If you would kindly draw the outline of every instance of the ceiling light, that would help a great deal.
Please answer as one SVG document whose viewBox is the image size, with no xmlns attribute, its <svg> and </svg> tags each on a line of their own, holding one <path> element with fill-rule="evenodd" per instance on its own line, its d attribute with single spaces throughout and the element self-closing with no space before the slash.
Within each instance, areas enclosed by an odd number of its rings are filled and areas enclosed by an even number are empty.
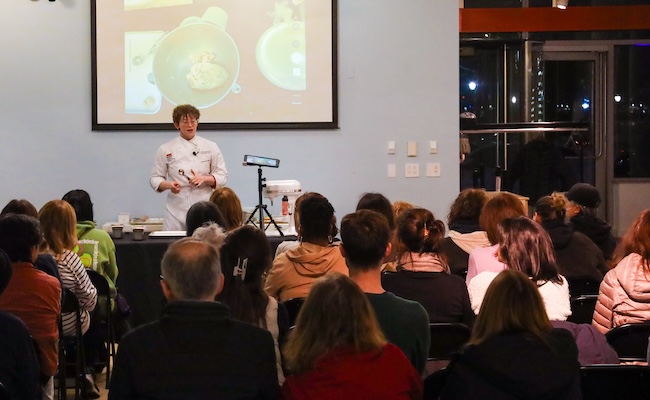
<svg viewBox="0 0 650 400">
<path fill-rule="evenodd" d="M 566 9 L 568 5 L 569 1 L 570 0 L 553 0 L 552 4 L 554 5 L 552 6 L 560 9 Z"/>
</svg>

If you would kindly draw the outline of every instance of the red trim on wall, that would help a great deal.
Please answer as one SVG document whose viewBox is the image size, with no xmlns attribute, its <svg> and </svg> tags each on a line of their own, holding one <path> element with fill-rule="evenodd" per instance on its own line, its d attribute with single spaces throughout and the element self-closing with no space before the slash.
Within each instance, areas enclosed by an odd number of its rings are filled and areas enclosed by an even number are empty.
<svg viewBox="0 0 650 400">
<path fill-rule="evenodd" d="M 569 7 L 564 10 L 551 7 L 519 8 L 465 8 L 459 9 L 460 25 L 460 33 L 505 32 L 599 31 L 604 30 L 650 30 L 650 6 L 646 5 L 638 6 L 611 6 Z"/>
</svg>

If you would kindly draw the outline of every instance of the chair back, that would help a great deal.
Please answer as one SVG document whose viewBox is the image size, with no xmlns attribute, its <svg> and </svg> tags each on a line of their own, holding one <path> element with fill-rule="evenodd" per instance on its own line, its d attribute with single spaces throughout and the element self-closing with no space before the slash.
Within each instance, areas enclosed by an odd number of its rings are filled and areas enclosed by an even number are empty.
<svg viewBox="0 0 650 400">
<path fill-rule="evenodd" d="M 294 326 L 299 312 L 306 299 L 304 298 L 292 298 L 285 301 L 281 303 L 285 306 L 289 317 L 289 326 Z"/>
<path fill-rule="evenodd" d="M 434 372 L 428 376 L 423 380 L 423 400 L 437 400 L 439 397 L 445 384 L 447 377 L 449 373 L 449 369 L 443 368 Z"/>
<path fill-rule="evenodd" d="M 450 360 L 453 354 L 458 351 L 469 341 L 471 334 L 471 329 L 466 325 L 459 323 L 430 323 L 430 336 L 431 338 L 428 356 L 428 361 L 441 360 Z"/>
<path fill-rule="evenodd" d="M 0 400 L 11 400 L 11 396 L 8 390 L 1 381 L 0 384 Z"/>
<path fill-rule="evenodd" d="M 598 295 L 583 295 L 571 298 L 570 303 L 572 314 L 566 319 L 569 321 L 574 323 L 583 324 L 581 323 L 591 324 L 598 297 Z"/>
<path fill-rule="evenodd" d="M 74 292 L 64 287 L 63 301 L 61 307 L 61 313 L 71 313 L 75 314 L 75 334 L 74 338 L 75 356 L 74 362 L 70 364 L 75 370 L 75 400 L 81 400 L 81 395 L 85 378 L 85 359 L 83 343 L 83 338 L 81 314 L 81 308 L 77 297 Z M 59 318 L 59 369 L 57 377 L 58 379 L 58 399 L 67 399 L 66 373 L 66 369 L 68 362 L 66 358 L 67 350 L 65 349 L 66 341 L 64 340 L 62 318 Z"/>
<path fill-rule="evenodd" d="M 630 365 L 617 365 L 593 365 L 581 367 L 581 386 L 584 400 L 638 399 L 650 399 L 650 368 L 646 366 Z"/>
<path fill-rule="evenodd" d="M 570 297 L 578 297 L 584 295 L 598 295 L 601 281 L 585 278 L 566 278 L 569 286 Z"/>
<path fill-rule="evenodd" d="M 607 332 L 605 336 L 608 342 L 617 353 L 621 362 L 642 361 L 647 361 L 648 340 L 650 335 L 650 323 L 639 323 L 637 324 L 627 324 L 616 327 Z"/>
</svg>

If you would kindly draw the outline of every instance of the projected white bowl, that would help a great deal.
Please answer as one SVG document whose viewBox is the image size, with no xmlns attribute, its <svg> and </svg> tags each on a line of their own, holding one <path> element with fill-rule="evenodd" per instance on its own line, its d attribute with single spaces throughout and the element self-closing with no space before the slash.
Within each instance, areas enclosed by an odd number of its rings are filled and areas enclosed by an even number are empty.
<svg viewBox="0 0 650 400">
<path fill-rule="evenodd" d="M 306 89 L 306 59 L 305 26 L 303 21 L 295 21 L 277 24 L 268 29 L 260 38 L 257 45 L 256 56 L 258 67 L 265 78 L 275 85 L 286 90 L 301 91 Z"/>
<path fill-rule="evenodd" d="M 198 108 L 206 108 L 219 102 L 231 91 L 238 93 L 240 89 L 236 81 L 239 73 L 240 61 L 238 50 L 234 41 L 223 29 L 216 25 L 208 22 L 195 22 L 182 25 L 170 32 L 161 42 L 153 60 L 153 75 L 157 86 L 162 95 L 172 104 L 191 104 Z"/>
</svg>

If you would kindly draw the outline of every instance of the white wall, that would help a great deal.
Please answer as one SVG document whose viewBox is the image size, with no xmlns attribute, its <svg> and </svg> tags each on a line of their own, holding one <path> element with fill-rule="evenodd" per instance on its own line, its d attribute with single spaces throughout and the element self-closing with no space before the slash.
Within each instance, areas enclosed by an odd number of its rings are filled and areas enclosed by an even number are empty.
<svg viewBox="0 0 650 400">
<path fill-rule="evenodd" d="M 390 200 L 404 199 L 430 209 L 444 221 L 450 203 L 458 192 L 458 3 L 454 0 L 355 0 L 339 2 L 339 130 L 317 131 L 200 131 L 201 135 L 217 142 L 224 153 L 230 176 L 228 185 L 238 193 L 246 207 L 257 204 L 257 169 L 240 165 L 244 154 L 257 154 L 281 159 L 281 168 L 263 170 L 268 179 L 298 179 L 305 190 L 322 192 L 333 204 L 339 217 L 353 210 L 360 194 L 367 191 L 383 192 Z M 90 0 L 66 0 L 50 1 L 14 0 L 3 4 L 0 21 L 0 107 L 3 116 L 0 125 L 2 178 L 0 206 L 15 198 L 27 198 L 39 208 L 48 200 L 61 197 L 68 190 L 82 188 L 91 193 L 95 206 L 95 217 L 100 224 L 116 219 L 118 213 L 125 211 L 135 216 L 163 217 L 164 195 L 157 194 L 147 185 L 154 154 L 158 146 L 176 135 L 176 131 L 158 132 L 92 132 L 91 127 Z M 421 178 L 404 178 L 407 139 L 419 142 L 418 156 L 407 160 L 420 163 Z M 425 162 L 441 162 L 441 178 L 425 178 Z M 388 162 L 397 163 L 398 178 L 386 178 Z M 388 140 L 397 140 L 397 155 L 387 155 Z M 439 152 L 433 155 L 428 154 L 428 140 L 437 140 Z"/>
</svg>

